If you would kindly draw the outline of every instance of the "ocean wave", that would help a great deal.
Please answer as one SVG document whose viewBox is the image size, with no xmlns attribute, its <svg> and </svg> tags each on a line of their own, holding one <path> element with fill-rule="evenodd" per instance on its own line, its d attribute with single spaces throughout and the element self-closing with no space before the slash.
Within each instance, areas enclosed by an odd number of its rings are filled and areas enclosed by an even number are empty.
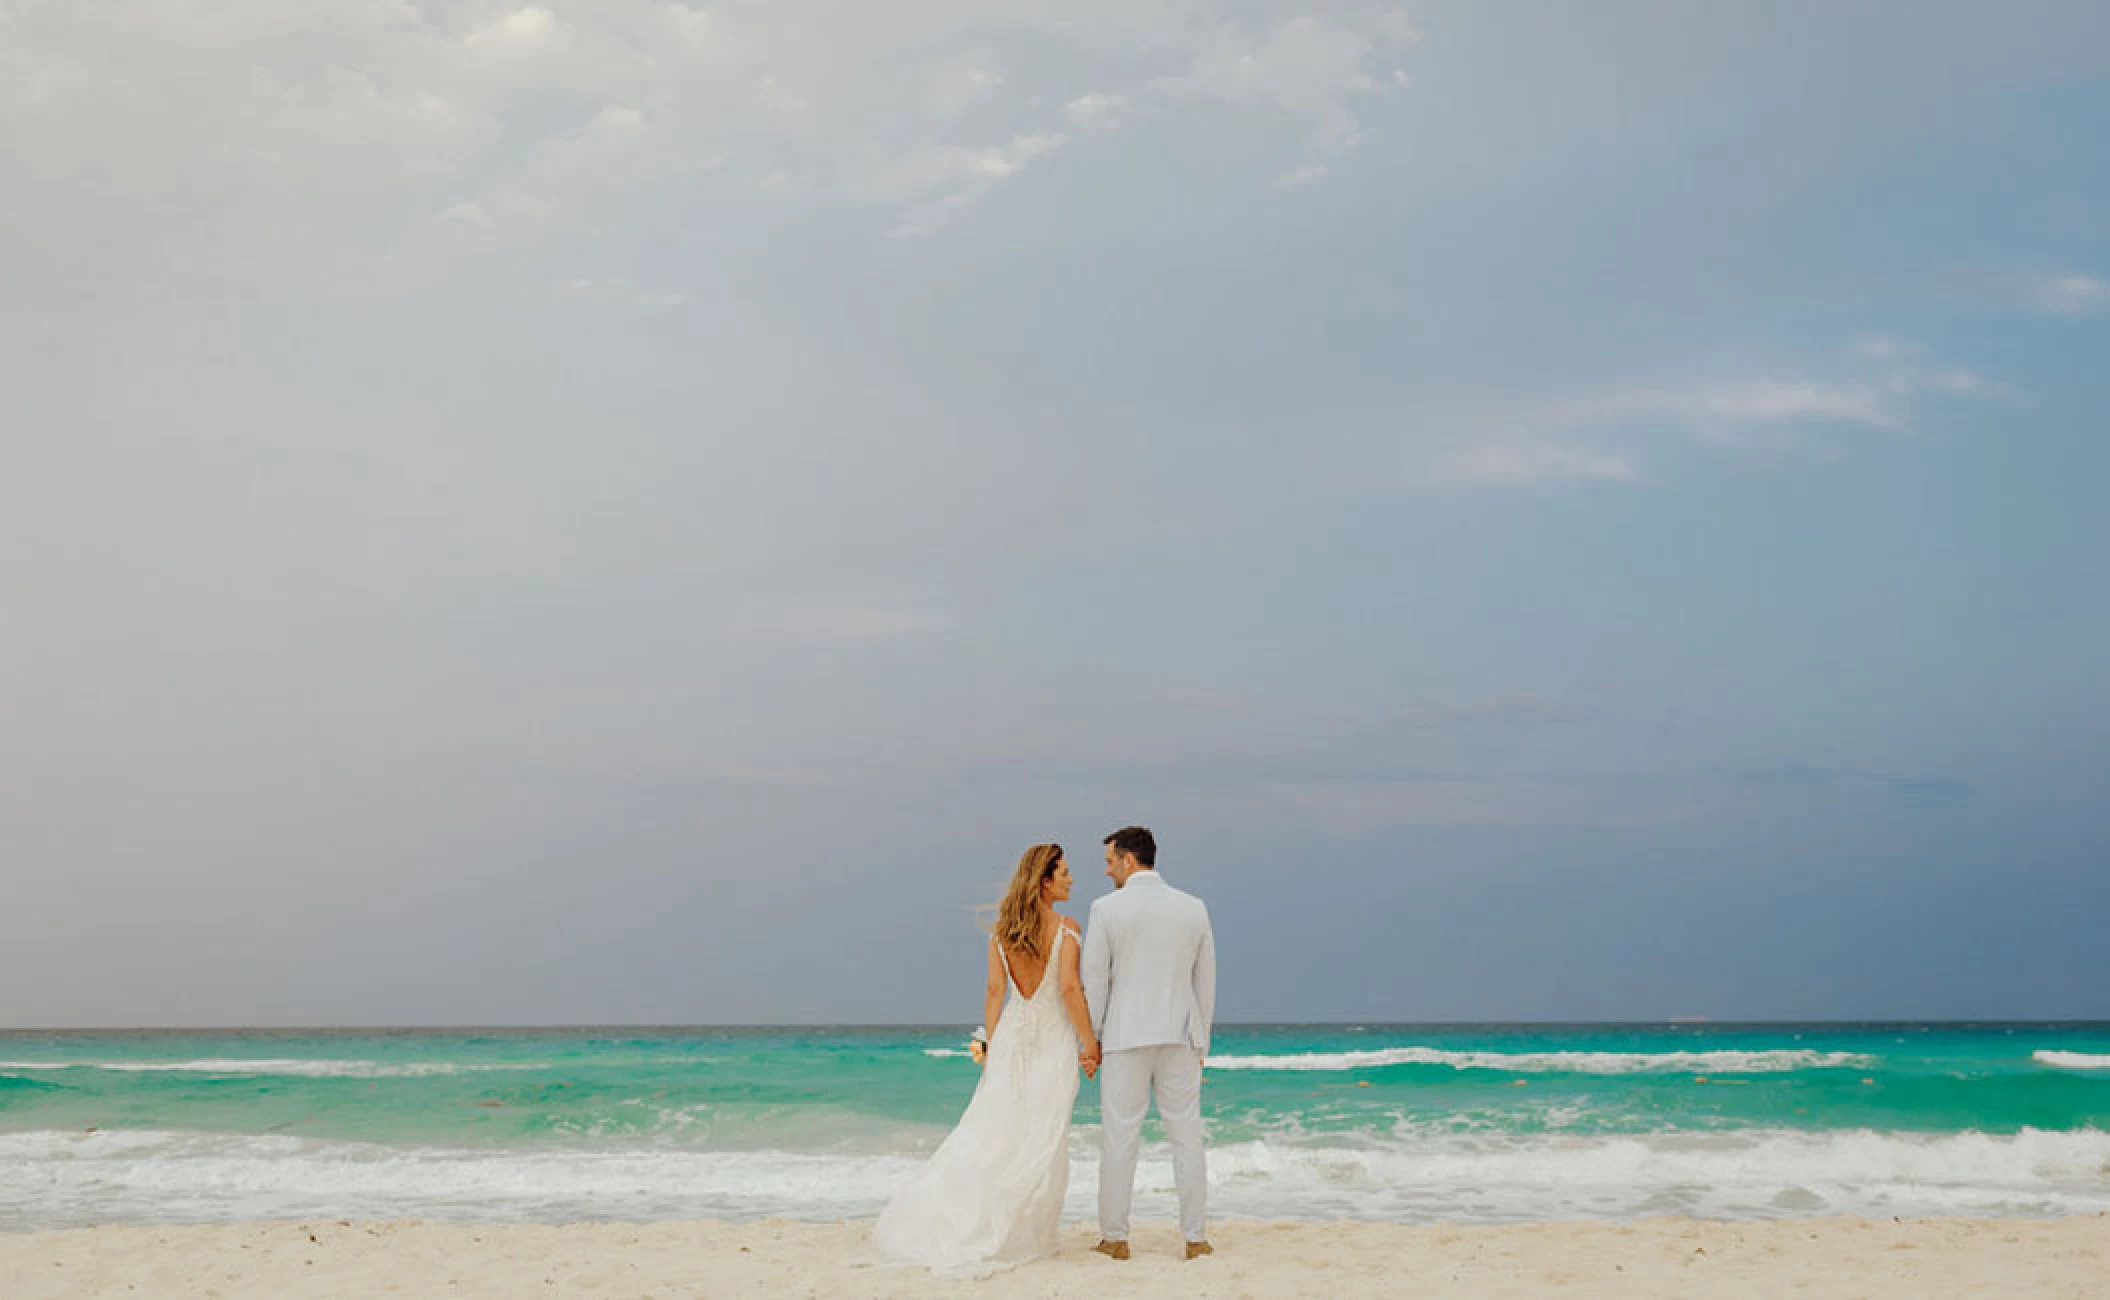
<svg viewBox="0 0 2110 1300">
<path fill-rule="evenodd" d="M 1557 1052 L 1513 1053 L 1447 1050 L 1424 1047 L 1271 1055 L 1210 1056 L 1206 1064 L 1211 1069 L 1344 1072 L 1404 1065 L 1429 1065 L 1509 1072 L 1615 1074 L 1658 1073 L 1731 1074 L 1780 1072 L 1809 1069 L 1870 1068 L 1875 1058 L 1857 1054 L 1808 1050 L 1773 1050 L 1636 1053 L 1606 1052 Z"/>
<path fill-rule="evenodd" d="M 2058 1068 L 2080 1070 L 2110 1070 L 2110 1054 L 2096 1054 L 2050 1050 L 2040 1050 L 2033 1053 L 2033 1059 L 2041 1064 Z"/>
<path fill-rule="evenodd" d="M 1488 1223 L 1543 1219 L 1622 1219 L 1665 1214 L 1720 1218 L 1788 1218 L 1814 1214 L 1992 1216 L 2110 1212 L 2110 1133 L 2091 1130 L 2005 1134 L 1760 1131 L 1573 1137 L 1432 1133 L 1333 1145 L 1277 1137 L 1222 1145 L 1210 1151 L 1211 1207 L 1226 1217 Z M 218 1222 L 310 1216 L 513 1222 L 785 1217 L 824 1220 L 871 1217 L 921 1167 L 925 1147 L 876 1152 L 642 1149 L 505 1149 L 402 1147 L 272 1136 L 143 1131 L 0 1134 L 0 1229 L 60 1227 L 102 1222 Z M 1095 1208 L 1097 1133 L 1081 1126 L 1072 1136 L 1068 1219 L 1088 1222 Z M 1170 1218 L 1176 1206 L 1169 1152 L 1160 1143 L 1145 1148 L 1138 1176 L 1138 1214 Z"/>
<path fill-rule="evenodd" d="M 1300 1217 L 1367 1217 L 1401 1221 L 1627 1217 L 1667 1214 L 1720 1218 L 1780 1218 L 1810 1214 L 2033 1215 L 2110 1211 L 2110 1135 L 2097 1130 L 2058 1132 L 2027 1129 L 2012 1135 L 1883 1133 L 1865 1130 L 1819 1133 L 1783 1130 L 1527 1139 L 1465 1135 L 1378 1145 L 1328 1147 L 1252 1142 L 1210 1152 L 1212 1183 L 1292 1186 Z"/>
<path fill-rule="evenodd" d="M 152 1072 L 188 1072 L 233 1077 L 267 1076 L 372 1078 L 419 1077 L 479 1072 L 548 1069 L 548 1064 L 498 1063 L 463 1064 L 438 1062 L 428 1063 L 388 1064 L 366 1060 L 291 1059 L 202 1059 L 171 1062 L 88 1061 L 26 1062 L 0 1060 L 0 1071 L 56 1072 L 70 1070 L 98 1070 L 129 1073 Z"/>
<path fill-rule="evenodd" d="M 971 1054 L 967 1049 L 941 1048 L 927 1048 L 922 1050 L 925 1056 L 937 1058 L 969 1058 Z"/>
</svg>

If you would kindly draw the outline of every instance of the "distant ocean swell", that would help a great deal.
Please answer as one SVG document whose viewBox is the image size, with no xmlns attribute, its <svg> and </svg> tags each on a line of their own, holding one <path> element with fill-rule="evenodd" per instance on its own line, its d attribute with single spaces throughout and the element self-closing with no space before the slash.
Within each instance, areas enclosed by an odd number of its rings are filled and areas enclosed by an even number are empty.
<svg viewBox="0 0 2110 1300">
<path fill-rule="evenodd" d="M 1212 1054 L 1206 1062 L 1209 1069 L 1238 1071 L 1349 1072 L 1418 1065 L 1515 1073 L 1640 1074 L 1649 1073 L 1746 1074 L 1835 1069 L 1870 1069 L 1882 1064 L 1877 1057 L 1861 1053 L 1799 1049 L 1634 1052 L 1516 1052 L 1447 1050 L 1422 1045 L 1381 1049 L 1273 1054 Z M 446 1062 L 385 1063 L 370 1060 L 225 1058 L 170 1061 L 104 1061 L 0 1060 L 0 1081 L 14 1074 L 47 1074 L 77 1069 L 131 1073 L 190 1073 L 228 1077 L 413 1078 L 502 1071 L 548 1071 L 547 1062 L 480 1063 Z M 2030 1056 L 2038 1064 L 2061 1069 L 2110 1070 L 2110 1055 L 2040 1049 Z M 635 1060 L 565 1062 L 568 1069 L 613 1068 L 641 1064 Z M 922 1048 L 923 1056 L 944 1059 L 968 1057 L 965 1047 Z M 679 1057 L 641 1063 L 680 1064 Z"/>
<path fill-rule="evenodd" d="M 1211 1055 L 1208 1069 L 1331 1072 L 1364 1070 L 1407 1065 L 1447 1066 L 1459 1070 L 1488 1070 L 1524 1073 L 1624 1074 L 1658 1072 L 1714 1074 L 1782 1072 L 1799 1070 L 1870 1068 L 1876 1063 L 1873 1057 L 1851 1053 L 1801 1050 L 1628 1052 L 1554 1052 L 1514 1053 L 1446 1050 L 1415 1046 L 1390 1049 L 1272 1055 Z"/>
<path fill-rule="evenodd" d="M 315 1215 L 507 1221 L 783 1216 L 823 1220 L 873 1215 L 957 1119 L 978 1078 L 959 1028 L 892 1029 L 357 1031 L 0 1034 L 0 1231 L 96 1222 L 211 1221 Z M 2110 1024 L 2054 1025 L 1233 1026 L 1219 1029 L 1205 1084 L 1213 1207 L 1224 1216 L 1472 1222 L 1678 1214 L 1733 1218 L 1827 1214 L 2053 1215 L 2110 1212 Z M 1076 1107 L 1070 1213 L 1089 1218 L 1096 1173 L 1097 1089 L 1086 1084 Z M 1173 1190 L 1163 1153 L 1147 1147 L 1138 1212 L 1169 1215 Z"/>
<path fill-rule="evenodd" d="M 1868 1215 L 2044 1215 L 2110 1212 L 2110 1132 L 2024 1132 L 2002 1136 L 1773 1131 L 1534 1141 L 1499 1135 L 1419 1135 L 1392 1142 L 1324 1146 L 1272 1140 L 1223 1144 L 1210 1151 L 1213 1212 L 1234 1217 L 1480 1222 L 1673 1214 L 1754 1219 L 1832 1213 Z M 920 1161 L 920 1152 L 833 1154 L 817 1152 L 569 1149 L 540 1151 L 413 1148 L 254 1135 L 131 1131 L 0 1135 L 0 1225 L 28 1229 L 117 1221 L 202 1222 L 309 1216 L 550 1222 L 782 1216 L 819 1220 L 873 1215 Z M 1096 1175 L 1096 1132 L 1084 1127 L 1075 1134 L 1068 1215 L 1089 1218 Z M 1151 1146 L 1139 1171 L 1139 1213 L 1169 1214 L 1173 1187 L 1165 1151 Z"/>
<path fill-rule="evenodd" d="M 93 1070 L 126 1073 L 184 1073 L 234 1077 L 367 1078 L 416 1078 L 479 1072 L 540 1070 L 549 1066 L 537 1063 L 476 1063 L 431 1062 L 392 1064 L 361 1060 L 299 1059 L 240 1059 L 236 1058 L 151 1062 L 123 1061 L 0 1061 L 0 1077 L 11 1071 L 47 1073 L 75 1070 Z"/>
<path fill-rule="evenodd" d="M 1797 1050 L 1633 1053 L 1597 1052 L 1512 1053 L 1451 1051 L 1426 1047 L 1407 1047 L 1390 1049 L 1269 1055 L 1211 1055 L 1206 1067 L 1219 1070 L 1322 1072 L 1349 1072 L 1412 1065 L 1446 1066 L 1459 1070 L 1489 1070 L 1516 1073 L 1561 1072 L 1587 1074 L 1623 1074 L 1656 1072 L 1716 1074 L 1760 1073 L 1815 1069 L 1851 1069 L 1872 1067 L 1876 1059 L 1852 1053 Z M 936 1058 L 968 1057 L 965 1048 L 929 1048 L 924 1055 Z"/>
</svg>

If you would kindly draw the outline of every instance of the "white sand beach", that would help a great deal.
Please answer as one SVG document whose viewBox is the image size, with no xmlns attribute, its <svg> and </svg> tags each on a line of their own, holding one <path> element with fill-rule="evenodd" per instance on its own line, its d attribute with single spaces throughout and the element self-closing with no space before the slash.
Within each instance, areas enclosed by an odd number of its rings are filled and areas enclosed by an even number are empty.
<svg viewBox="0 0 2110 1300">
<path fill-rule="evenodd" d="M 1660 1219 L 1630 1224 L 1539 1223 L 1490 1227 L 1410 1227 L 1362 1223 L 1225 1223 L 1213 1233 L 1217 1255 L 1190 1263 L 1179 1260 L 1170 1227 L 1138 1229 L 1133 1260 L 1119 1264 L 1090 1252 L 1090 1229 L 1073 1226 L 1060 1254 L 988 1280 L 944 1279 L 871 1259 L 868 1223 L 816 1225 L 784 1221 L 524 1226 L 320 1220 L 194 1227 L 108 1227 L 0 1236 L 0 1294 L 11 1300 L 106 1297 L 296 1298 L 593 1296 L 634 1300 L 732 1296 L 843 1297 L 1001 1296 L 1008 1300 L 1042 1297 L 1309 1297 L 1430 1295 L 1468 1297 L 1808 1297 L 1812 1300 L 1925 1300 L 1929 1297 L 2029 1297 L 2033 1300 L 2099 1300 L 2110 1295 L 2110 1215 L 2047 1220 L 1859 1219 L 1741 1222 Z"/>
</svg>

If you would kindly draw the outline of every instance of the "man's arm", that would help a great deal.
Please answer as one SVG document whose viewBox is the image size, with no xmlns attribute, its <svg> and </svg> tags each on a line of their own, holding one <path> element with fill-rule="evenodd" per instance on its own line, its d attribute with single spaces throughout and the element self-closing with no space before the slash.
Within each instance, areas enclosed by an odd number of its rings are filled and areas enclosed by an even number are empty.
<svg viewBox="0 0 2110 1300">
<path fill-rule="evenodd" d="M 1080 965 L 1084 993 L 1094 1034 L 1103 1037 L 1112 962 L 1108 922 L 1096 900 L 1091 908 Z"/>
<path fill-rule="evenodd" d="M 1196 1005 L 1202 1020 L 1203 1038 L 1202 1051 L 1206 1054 L 1213 1024 L 1216 987 L 1216 966 L 1212 929 L 1205 905 L 1202 911 L 1202 933 L 1193 968 L 1193 983 Z"/>
</svg>

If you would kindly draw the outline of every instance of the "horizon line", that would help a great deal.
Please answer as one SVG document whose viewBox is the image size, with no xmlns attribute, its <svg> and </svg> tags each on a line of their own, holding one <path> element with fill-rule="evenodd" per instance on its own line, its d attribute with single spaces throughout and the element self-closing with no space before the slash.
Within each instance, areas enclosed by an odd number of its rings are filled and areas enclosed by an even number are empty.
<svg viewBox="0 0 2110 1300">
<path fill-rule="evenodd" d="M 502 1032 L 800 1030 L 956 1030 L 967 1021 L 736 1021 L 732 1022 L 427 1023 L 263 1024 L 0 1026 L 0 1034 L 233 1033 Z M 2110 1026 L 2110 1017 L 1956 1017 L 1922 1018 L 1870 1017 L 1822 1018 L 1723 1018 L 1680 1016 L 1642 1019 L 1432 1020 L 1389 1021 L 1380 1019 L 1219 1021 L 1214 1030 L 1286 1028 L 1345 1029 L 1535 1028 L 1808 1027 L 1939 1026 Z"/>
</svg>

